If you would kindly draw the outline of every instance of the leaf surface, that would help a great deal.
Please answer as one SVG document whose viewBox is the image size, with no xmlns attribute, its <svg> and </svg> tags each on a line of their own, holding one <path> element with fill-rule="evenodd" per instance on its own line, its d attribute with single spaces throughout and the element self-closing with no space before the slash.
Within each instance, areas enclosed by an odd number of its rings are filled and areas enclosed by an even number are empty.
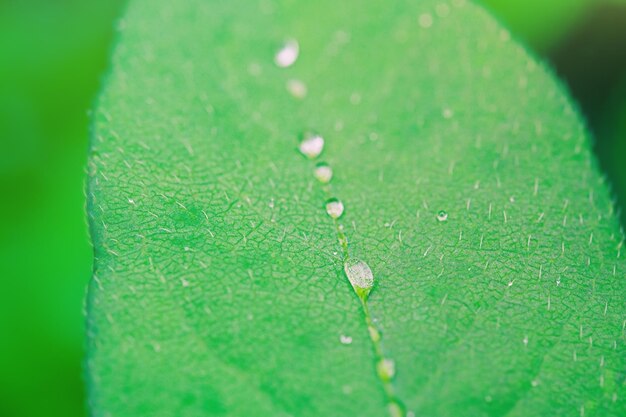
<svg viewBox="0 0 626 417">
<path fill-rule="evenodd" d="M 416 416 L 623 415 L 625 410 L 624 271 L 619 226 L 589 147 L 589 135 L 559 84 L 480 8 L 458 0 L 448 5 L 440 2 L 270 1 L 131 1 L 113 60 L 113 67 L 95 114 L 90 170 L 90 215 L 97 260 L 89 298 L 89 403 L 94 416 L 384 416 L 393 396 Z M 345 249 L 338 239 L 347 237 L 347 255 L 367 262 L 375 279 L 366 305 L 380 334 L 382 354 L 395 363 L 396 375 L 387 386 L 376 372 L 377 355 L 358 299 L 344 273 Z M 313 163 L 298 152 L 299 137 L 310 130 L 326 138 L 322 155 Z M 282 69 L 274 64 L 275 53 L 289 39 L 298 41 L 299 56 L 294 65 Z M 328 162 L 335 174 L 329 186 L 320 185 L 313 174 L 317 161 Z M 324 211 L 328 197 L 340 198 L 346 211 L 335 223 Z"/>
</svg>

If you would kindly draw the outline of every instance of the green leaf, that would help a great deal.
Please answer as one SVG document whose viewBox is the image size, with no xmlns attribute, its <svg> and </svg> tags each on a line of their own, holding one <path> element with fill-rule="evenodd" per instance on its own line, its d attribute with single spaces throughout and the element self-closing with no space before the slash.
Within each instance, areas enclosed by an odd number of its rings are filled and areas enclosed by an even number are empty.
<svg viewBox="0 0 626 417">
<path fill-rule="evenodd" d="M 385 3 L 346 1 L 133 1 L 130 6 L 113 60 L 113 68 L 96 111 L 90 170 L 90 212 L 96 262 L 89 302 L 89 402 L 94 416 L 365 416 L 403 415 L 432 416 L 620 416 L 626 412 L 624 324 L 626 309 L 622 238 L 608 195 L 589 148 L 589 136 L 561 87 L 482 10 L 458 0 L 447 6 L 438 1 Z M 299 58 L 285 69 L 274 64 L 275 53 L 288 40 L 299 42 Z M 315 141 L 304 149 L 313 161 L 298 153 L 299 140 L 314 131 L 326 140 L 320 157 Z M 321 184 L 313 173 L 318 162 L 327 162 L 334 172 L 330 185 Z M 370 292 L 369 268 L 375 283 Z"/>
</svg>

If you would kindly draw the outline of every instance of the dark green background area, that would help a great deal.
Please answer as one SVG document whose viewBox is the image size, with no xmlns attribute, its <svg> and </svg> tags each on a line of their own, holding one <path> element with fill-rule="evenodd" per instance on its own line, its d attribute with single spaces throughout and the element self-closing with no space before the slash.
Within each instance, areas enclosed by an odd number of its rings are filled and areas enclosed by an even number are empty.
<svg viewBox="0 0 626 417">
<path fill-rule="evenodd" d="M 90 278 L 92 258 L 84 212 L 84 176 L 89 123 L 87 111 L 92 103 L 106 65 L 113 32 L 113 21 L 121 9 L 122 0 L 82 1 L 77 0 L 35 1 L 0 1 L 0 191 L 3 196 L 0 208 L 0 350 L 0 414 L 4 417 L 48 416 L 70 417 L 85 415 L 82 364 L 84 337 L 82 307 L 86 284 Z"/>
<path fill-rule="evenodd" d="M 84 175 L 89 128 L 88 111 L 99 87 L 113 38 L 116 17 L 122 12 L 124 1 L 34 0 L 0 1 L 0 190 L 3 196 L 0 213 L 0 415 L 8 417 L 28 416 L 69 417 L 84 415 L 82 366 L 84 330 L 82 307 L 85 289 L 91 273 L 92 258 L 84 212 Z M 617 196 L 626 202 L 626 119 L 626 7 L 623 1 L 560 0 L 550 1 L 506 1 L 484 0 L 520 39 L 552 62 L 577 99 L 597 137 L 597 151 Z"/>
</svg>

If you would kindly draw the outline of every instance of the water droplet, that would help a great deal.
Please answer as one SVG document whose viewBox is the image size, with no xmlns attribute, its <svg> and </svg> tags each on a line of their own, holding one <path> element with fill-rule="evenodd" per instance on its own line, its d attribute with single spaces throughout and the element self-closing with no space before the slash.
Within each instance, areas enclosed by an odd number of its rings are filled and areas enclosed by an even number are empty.
<svg viewBox="0 0 626 417">
<path fill-rule="evenodd" d="M 409 414 L 405 414 L 404 408 L 395 400 L 388 404 L 389 415 L 392 417 L 402 417 L 409 416 Z"/>
<path fill-rule="evenodd" d="M 277 66 L 284 68 L 288 67 L 294 64 L 298 57 L 299 53 L 299 45 L 297 41 L 293 39 L 289 39 L 284 45 L 276 54 L 274 59 Z"/>
<path fill-rule="evenodd" d="M 327 201 L 325 205 L 327 214 L 332 218 L 336 219 L 340 218 L 343 214 L 344 210 L 344 206 L 342 202 L 336 198 L 332 198 Z"/>
<path fill-rule="evenodd" d="M 330 182 L 332 178 L 333 174 L 332 168 L 326 163 L 321 163 L 317 164 L 314 172 L 315 178 L 322 183 L 326 184 Z"/>
<path fill-rule="evenodd" d="M 453 110 L 449 108 L 446 108 L 442 110 L 442 116 L 446 119 L 450 119 L 454 116 L 454 112 Z"/>
<path fill-rule="evenodd" d="M 371 340 L 376 343 L 380 341 L 381 340 L 381 336 L 379 331 L 373 326 L 368 326 L 368 330 L 370 337 Z"/>
<path fill-rule="evenodd" d="M 440 223 L 441 222 L 447 221 L 448 217 L 448 213 L 446 211 L 442 210 L 437 213 L 437 219 Z"/>
<path fill-rule="evenodd" d="M 363 299 L 367 297 L 373 286 L 374 278 L 371 270 L 367 263 L 357 259 L 348 259 L 344 265 L 344 271 L 353 288 L 359 297 Z"/>
<path fill-rule="evenodd" d="M 342 336 L 341 334 L 340 339 L 341 344 L 348 345 L 352 343 L 352 337 L 343 335 Z"/>
<path fill-rule="evenodd" d="M 384 358 L 379 361 L 377 365 L 377 369 L 379 376 L 382 380 L 389 381 L 394 377 L 395 373 L 395 362 L 390 359 Z"/>
<path fill-rule="evenodd" d="M 301 99 L 305 98 L 307 94 L 307 89 L 306 85 L 301 80 L 291 79 L 287 81 L 286 87 L 288 91 L 294 98 Z"/>
<path fill-rule="evenodd" d="M 324 146 L 324 141 L 323 137 L 317 134 L 311 133 L 306 133 L 304 137 L 300 144 L 299 148 L 300 152 L 306 156 L 311 159 L 317 158 L 323 150 Z"/>
</svg>

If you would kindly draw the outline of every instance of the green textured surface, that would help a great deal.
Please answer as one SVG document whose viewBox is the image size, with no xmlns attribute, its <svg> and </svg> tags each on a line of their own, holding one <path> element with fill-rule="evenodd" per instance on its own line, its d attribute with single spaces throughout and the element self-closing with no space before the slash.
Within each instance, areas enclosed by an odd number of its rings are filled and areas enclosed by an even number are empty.
<svg viewBox="0 0 626 417">
<path fill-rule="evenodd" d="M 384 353 L 396 361 L 395 390 L 408 409 L 419 416 L 620 416 L 626 413 L 624 328 L 626 279 L 618 222 L 590 151 L 588 135 L 560 86 L 482 10 L 459 1 L 445 9 L 436 1 L 386 3 L 277 1 L 133 1 L 123 22 L 111 73 L 96 110 L 90 168 L 90 214 L 96 253 L 95 275 L 89 297 L 89 398 L 93 416 L 386 416 L 383 389 L 375 374 L 372 351 L 358 301 L 344 275 L 334 225 L 322 209 L 326 196 L 312 175 L 312 164 L 296 152 L 299 134 L 311 128 L 323 134 L 328 144 L 321 158 L 334 167 L 333 191 L 347 206 L 343 219 L 352 254 L 370 264 L 376 280 L 368 304 L 382 333 Z M 301 57 L 292 68 L 276 68 L 272 55 L 289 36 L 300 41 Z M 285 89 L 288 79 L 302 80 L 309 89 L 305 100 L 295 99 Z M 420 27 L 424 12 L 433 16 L 432 28 Z M 440 209 L 450 213 L 446 223 L 435 220 Z M 352 336 L 352 344 L 340 344 L 340 335 Z"/>
</svg>

